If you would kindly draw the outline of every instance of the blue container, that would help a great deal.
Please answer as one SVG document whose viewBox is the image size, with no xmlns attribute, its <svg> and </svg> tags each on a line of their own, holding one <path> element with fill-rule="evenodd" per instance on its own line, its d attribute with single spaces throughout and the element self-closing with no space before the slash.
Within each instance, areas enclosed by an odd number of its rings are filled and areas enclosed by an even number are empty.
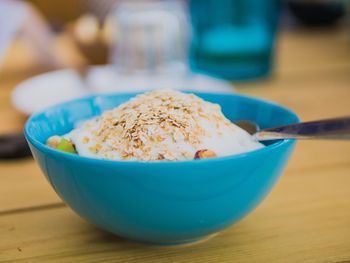
<svg viewBox="0 0 350 263">
<path fill-rule="evenodd" d="M 200 71 L 231 80 L 243 80 L 266 76 L 271 71 L 273 60 L 273 53 L 280 6 L 279 0 L 190 0 L 190 6 L 193 28 L 193 39 L 191 49 L 191 64 L 194 70 Z"/>
<path fill-rule="evenodd" d="M 290 156 L 294 145 L 294 140 L 283 140 L 272 143 L 266 147 L 252 152 L 225 157 L 201 160 L 170 162 L 149 162 L 111 161 L 88 158 L 55 150 L 46 146 L 45 142 L 51 135 L 61 135 L 70 131 L 75 123 L 94 116 L 119 105 L 136 94 L 117 94 L 90 97 L 76 100 L 52 107 L 41 113 L 36 114 L 29 119 L 25 127 L 25 134 L 35 159 L 40 166 L 47 179 L 60 197 L 78 214 L 96 226 L 123 237 L 137 241 L 161 244 L 175 244 L 195 241 L 222 230 L 241 219 L 255 208 L 269 192 L 278 179 Z M 204 99 L 221 105 L 224 113 L 229 119 L 244 119 L 256 121 L 263 127 L 267 127 L 297 122 L 298 118 L 295 114 L 280 106 L 244 96 L 195 93 Z"/>
</svg>

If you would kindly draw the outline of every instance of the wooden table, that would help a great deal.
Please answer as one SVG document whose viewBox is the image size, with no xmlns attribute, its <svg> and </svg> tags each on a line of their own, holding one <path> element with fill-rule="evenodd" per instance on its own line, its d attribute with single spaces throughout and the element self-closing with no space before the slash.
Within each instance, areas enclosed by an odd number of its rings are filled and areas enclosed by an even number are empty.
<svg viewBox="0 0 350 263">
<path fill-rule="evenodd" d="M 284 175 L 267 199 L 252 213 L 243 220 L 208 242 L 186 247 L 152 247 L 133 243 L 97 229 L 80 218 L 62 203 L 45 180 L 34 161 L 30 159 L 17 161 L 0 161 L 0 262 L 166 262 L 350 262 L 350 142 L 305 141 L 299 143 L 292 159 Z M 291 31 L 282 33 L 279 40 L 277 68 L 274 76 L 268 80 L 237 85 L 238 91 L 278 102 L 290 108 L 299 114 L 303 120 L 345 115 L 350 115 L 350 35 L 340 29 L 333 29 L 318 31 Z M 14 85 L 27 76 L 34 74 L 32 60 L 28 59 L 18 46 L 9 52 L 6 64 L 0 74 L 0 132 L 19 129 L 24 120 L 11 106 L 9 100 L 10 92 Z"/>
</svg>

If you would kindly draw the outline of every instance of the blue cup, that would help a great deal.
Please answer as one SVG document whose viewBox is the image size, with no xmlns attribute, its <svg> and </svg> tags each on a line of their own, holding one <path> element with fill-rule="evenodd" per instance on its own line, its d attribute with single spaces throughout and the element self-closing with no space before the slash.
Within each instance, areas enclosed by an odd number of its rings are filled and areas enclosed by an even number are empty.
<svg viewBox="0 0 350 263">
<path fill-rule="evenodd" d="M 193 29 L 193 38 L 190 57 L 191 65 L 194 70 L 199 71 L 232 80 L 244 80 L 267 76 L 271 70 L 273 62 L 273 53 L 280 6 L 279 0 L 190 0 L 190 7 Z"/>
<path fill-rule="evenodd" d="M 25 134 L 34 157 L 53 188 L 71 209 L 91 223 L 115 234 L 135 241 L 162 244 L 176 244 L 196 241 L 221 231 L 241 219 L 255 208 L 271 190 L 281 174 L 291 154 L 294 144 L 294 140 L 282 140 L 274 142 L 259 150 L 231 156 L 202 160 L 145 162 L 100 160 L 62 152 L 48 147 L 44 144 L 50 136 L 65 134 L 74 128 L 75 123 L 91 118 L 132 98 L 136 94 L 116 94 L 89 97 L 72 101 L 52 107 L 31 117 L 25 125 Z M 231 120 L 242 119 L 256 121 L 262 128 L 297 122 L 298 118 L 294 113 L 280 106 L 257 99 L 236 95 L 195 93 L 206 100 L 220 104 L 225 115 Z"/>
</svg>

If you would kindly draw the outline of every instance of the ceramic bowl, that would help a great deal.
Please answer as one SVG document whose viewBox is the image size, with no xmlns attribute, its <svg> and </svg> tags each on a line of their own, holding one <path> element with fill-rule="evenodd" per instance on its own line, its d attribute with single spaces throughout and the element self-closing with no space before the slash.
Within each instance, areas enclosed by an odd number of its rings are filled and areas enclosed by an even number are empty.
<svg viewBox="0 0 350 263">
<path fill-rule="evenodd" d="M 178 244 L 196 241 L 221 231 L 241 219 L 254 209 L 268 194 L 280 176 L 291 154 L 295 142 L 291 140 L 281 140 L 272 142 L 262 149 L 237 155 L 203 160 L 146 162 L 124 161 L 112 161 L 88 158 L 51 149 L 44 144 L 51 135 L 61 135 L 70 131 L 76 123 L 100 114 L 105 110 L 113 108 L 135 96 L 136 93 L 93 96 L 64 103 L 50 108 L 31 117 L 25 125 L 25 134 L 35 159 L 53 188 L 69 207 L 86 220 L 103 229 L 125 238 L 141 242 L 161 244 Z M 262 128 L 298 122 L 298 117 L 291 111 L 281 106 L 258 99 L 238 95 L 224 94 L 194 93 L 205 100 L 220 104 L 225 115 L 232 120 L 242 119 L 256 121 Z"/>
</svg>

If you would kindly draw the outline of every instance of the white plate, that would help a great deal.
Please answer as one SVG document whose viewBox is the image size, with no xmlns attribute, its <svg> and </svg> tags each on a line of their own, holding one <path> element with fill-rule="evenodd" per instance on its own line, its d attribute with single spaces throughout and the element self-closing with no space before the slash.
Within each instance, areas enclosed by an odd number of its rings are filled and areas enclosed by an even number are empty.
<svg viewBox="0 0 350 263">
<path fill-rule="evenodd" d="M 161 88 L 213 92 L 233 92 L 233 88 L 228 82 L 199 74 L 190 74 L 183 78 L 167 76 L 152 76 L 146 77 L 143 75 L 125 75 L 119 74 L 110 66 L 101 66 L 97 67 L 92 67 L 89 71 L 86 81 L 88 87 L 84 84 L 76 73 L 70 69 L 66 69 L 50 72 L 33 77 L 19 84 L 14 90 L 12 94 L 12 103 L 16 109 L 25 114 L 29 115 L 53 105 L 69 100 L 85 96 L 91 94 L 113 92 L 119 92 L 142 91 Z"/>
</svg>

